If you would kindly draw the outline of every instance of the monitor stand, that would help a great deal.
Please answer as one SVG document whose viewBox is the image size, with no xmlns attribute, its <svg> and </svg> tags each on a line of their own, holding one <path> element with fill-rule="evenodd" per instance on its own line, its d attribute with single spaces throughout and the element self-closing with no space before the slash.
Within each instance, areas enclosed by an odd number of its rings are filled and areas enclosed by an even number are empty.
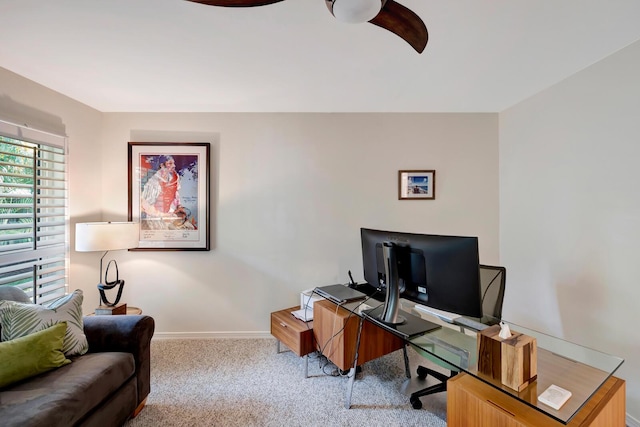
<svg viewBox="0 0 640 427">
<path fill-rule="evenodd" d="M 389 325 L 398 325 L 406 323 L 406 318 L 400 315 L 400 295 L 398 271 L 396 257 L 395 243 L 386 241 L 382 243 L 383 255 L 383 259 L 385 267 L 386 287 L 386 296 L 383 309 L 378 315 L 378 320 Z"/>
<path fill-rule="evenodd" d="M 402 324 L 389 324 L 380 319 L 383 308 L 383 306 L 380 306 L 373 309 L 363 311 L 362 313 L 366 319 L 387 330 L 405 339 L 409 339 L 432 331 L 441 328 L 441 325 L 429 321 L 401 310 L 402 316 L 405 320 Z"/>
<path fill-rule="evenodd" d="M 406 317 L 399 313 L 405 313 L 398 308 L 394 308 L 393 304 L 388 306 L 386 302 L 385 303 L 378 312 L 377 316 L 377 320 L 381 322 L 390 326 L 401 325 L 407 322 Z"/>
</svg>

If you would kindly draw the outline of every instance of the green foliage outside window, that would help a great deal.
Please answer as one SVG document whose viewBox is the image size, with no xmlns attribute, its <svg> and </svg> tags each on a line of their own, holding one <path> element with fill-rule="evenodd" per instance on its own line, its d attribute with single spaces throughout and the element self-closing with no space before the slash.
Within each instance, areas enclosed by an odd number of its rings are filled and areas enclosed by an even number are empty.
<svg viewBox="0 0 640 427">
<path fill-rule="evenodd" d="M 28 235 L 33 226 L 34 200 L 33 196 L 34 180 L 34 148 L 29 144 L 22 143 L 0 136 L 0 226 L 3 230 L 4 238 L 0 240 L 0 244 L 5 245 L 30 242 L 33 238 Z M 9 234 L 17 237 L 11 240 L 5 239 Z"/>
</svg>

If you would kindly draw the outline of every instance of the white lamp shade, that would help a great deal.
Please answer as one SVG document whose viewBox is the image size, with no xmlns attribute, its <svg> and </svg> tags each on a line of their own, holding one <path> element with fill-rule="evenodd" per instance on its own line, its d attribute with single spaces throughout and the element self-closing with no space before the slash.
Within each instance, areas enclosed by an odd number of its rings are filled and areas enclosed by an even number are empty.
<svg viewBox="0 0 640 427">
<path fill-rule="evenodd" d="M 383 1 L 379 0 L 334 0 L 331 9 L 332 14 L 340 21 L 351 23 L 363 23 L 369 21 L 379 14 L 381 10 Z"/>
<path fill-rule="evenodd" d="M 139 224 L 132 222 L 94 222 L 90 223 L 76 223 L 76 251 L 84 252 L 97 251 L 104 251 L 137 248 L 139 241 Z"/>
</svg>

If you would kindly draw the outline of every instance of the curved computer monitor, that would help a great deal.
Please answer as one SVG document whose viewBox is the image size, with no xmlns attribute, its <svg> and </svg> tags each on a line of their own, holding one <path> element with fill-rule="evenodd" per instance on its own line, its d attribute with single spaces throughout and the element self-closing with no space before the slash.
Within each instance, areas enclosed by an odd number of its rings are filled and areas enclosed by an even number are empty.
<svg viewBox="0 0 640 427">
<path fill-rule="evenodd" d="M 377 230 L 362 228 L 361 232 L 364 278 L 370 285 L 395 290 L 391 293 L 387 292 L 385 307 L 395 311 L 398 306 L 398 298 L 402 297 L 419 304 L 465 316 L 482 318 L 482 308 L 480 284 L 478 238 L 474 237 L 433 235 Z M 397 270 L 391 277 L 397 277 L 397 286 L 388 286 L 387 272 L 389 268 L 388 257 L 386 267 L 384 249 L 385 245 L 393 248 L 394 257 L 393 266 Z M 398 312 L 388 314 L 388 318 L 396 317 Z"/>
</svg>

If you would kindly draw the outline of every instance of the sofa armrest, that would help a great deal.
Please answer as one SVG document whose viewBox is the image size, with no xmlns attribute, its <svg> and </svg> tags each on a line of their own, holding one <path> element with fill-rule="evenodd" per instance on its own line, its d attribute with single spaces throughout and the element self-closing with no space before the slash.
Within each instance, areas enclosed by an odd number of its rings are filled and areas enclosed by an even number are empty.
<svg viewBox="0 0 640 427">
<path fill-rule="evenodd" d="M 152 317 L 145 315 L 113 315 L 109 316 L 87 316 L 83 318 L 84 330 L 89 346 L 89 352 L 93 353 L 100 352 L 126 352 L 134 354 L 138 391 L 138 403 L 142 402 L 150 392 L 150 344 L 155 328 L 155 323 Z"/>
</svg>

